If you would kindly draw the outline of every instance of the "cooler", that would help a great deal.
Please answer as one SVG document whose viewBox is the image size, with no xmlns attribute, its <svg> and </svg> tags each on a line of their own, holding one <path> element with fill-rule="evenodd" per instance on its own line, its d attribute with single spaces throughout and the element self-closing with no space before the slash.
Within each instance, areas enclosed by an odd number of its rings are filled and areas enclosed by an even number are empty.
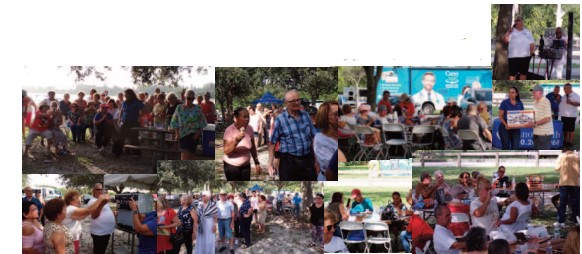
<svg viewBox="0 0 582 254">
<path fill-rule="evenodd" d="M 202 136 L 203 144 L 203 155 L 205 156 L 214 157 L 215 151 L 215 124 L 208 124 L 203 130 L 203 138 Z"/>
</svg>

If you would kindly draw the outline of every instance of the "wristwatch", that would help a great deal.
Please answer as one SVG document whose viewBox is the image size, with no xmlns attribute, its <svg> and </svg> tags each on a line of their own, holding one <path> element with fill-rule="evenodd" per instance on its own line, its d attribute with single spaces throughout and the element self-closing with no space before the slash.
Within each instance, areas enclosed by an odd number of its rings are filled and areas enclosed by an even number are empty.
<svg viewBox="0 0 582 254">
<path fill-rule="evenodd" d="M 138 210 L 134 210 L 133 212 L 132 210 L 132 214 L 139 214 L 139 211 Z"/>
</svg>

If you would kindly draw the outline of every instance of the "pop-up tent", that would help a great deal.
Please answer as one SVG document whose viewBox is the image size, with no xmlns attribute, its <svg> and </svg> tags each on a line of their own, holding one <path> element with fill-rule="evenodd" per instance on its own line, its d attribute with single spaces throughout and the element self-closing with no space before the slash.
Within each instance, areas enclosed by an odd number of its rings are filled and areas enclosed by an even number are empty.
<svg viewBox="0 0 582 254">
<path fill-rule="evenodd" d="M 144 189 L 152 189 L 158 182 L 158 174 L 109 174 L 104 176 L 104 184 L 108 186 L 117 186 L 121 184 L 127 187 L 139 188 Z"/>
<path fill-rule="evenodd" d="M 263 191 L 263 188 L 261 187 L 257 184 L 255 184 L 255 185 L 248 189 L 251 191 Z"/>
<path fill-rule="evenodd" d="M 264 104 L 283 104 L 283 100 L 278 99 L 273 96 L 270 92 L 266 92 L 262 97 L 258 99 L 253 101 L 252 103 L 255 104 L 259 103 Z"/>
</svg>

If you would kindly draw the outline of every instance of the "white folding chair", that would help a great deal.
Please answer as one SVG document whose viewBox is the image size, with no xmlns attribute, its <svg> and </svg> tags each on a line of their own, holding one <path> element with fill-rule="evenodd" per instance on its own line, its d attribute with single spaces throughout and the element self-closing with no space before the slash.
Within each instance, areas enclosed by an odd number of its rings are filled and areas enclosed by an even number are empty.
<svg viewBox="0 0 582 254">
<path fill-rule="evenodd" d="M 532 213 L 531 211 L 527 211 L 518 216 L 517 220 L 516 221 L 513 225 L 512 232 L 517 232 L 521 230 L 525 230 L 527 227 L 528 222 L 530 219 Z"/>
<path fill-rule="evenodd" d="M 376 158 L 377 159 L 383 152 L 382 148 L 383 144 L 381 143 L 372 145 L 366 144 L 364 139 L 362 138 L 366 135 L 373 135 L 374 131 L 371 127 L 365 126 L 353 126 L 360 149 L 354 158 L 354 161 L 358 161 L 363 159 L 365 160 L 369 160 L 369 158 L 373 153 L 374 151 L 378 151 Z"/>
<path fill-rule="evenodd" d="M 364 228 L 367 236 L 367 231 L 372 231 L 376 234 L 383 235 L 380 237 L 374 236 L 367 238 L 366 245 L 365 253 L 369 253 L 371 245 L 378 244 L 382 244 L 386 250 L 390 253 L 392 252 L 391 245 L 391 241 L 388 224 L 377 222 L 364 223 Z"/>
<path fill-rule="evenodd" d="M 415 148 L 421 148 L 425 147 L 432 148 L 434 144 L 434 137 L 435 127 L 431 126 L 415 125 L 412 130 L 412 146 Z M 428 142 L 415 142 L 415 138 L 419 138 L 422 139 L 425 135 L 429 135 L 429 137 L 430 137 Z"/>
<path fill-rule="evenodd" d="M 430 244 L 431 246 L 432 241 L 428 240 L 430 241 L 427 241 L 423 249 L 421 249 L 417 247 L 415 249 L 417 254 L 430 254 L 435 253 L 430 248 Z"/>
<path fill-rule="evenodd" d="M 346 245 L 363 243 L 367 245 L 367 237 L 365 231 L 364 232 L 364 239 L 362 240 L 348 240 L 347 238 L 349 234 L 350 231 L 353 231 L 364 230 L 364 226 L 362 223 L 358 222 L 342 221 L 339 225 L 340 230 L 342 237 L 342 239 Z M 343 230 L 347 231 L 347 234 L 344 236 Z"/>
<path fill-rule="evenodd" d="M 393 146 L 402 146 L 404 151 L 404 156 L 402 157 L 406 158 L 408 153 L 407 145 L 408 139 L 407 141 L 407 136 L 403 125 L 397 124 L 386 123 L 382 125 L 382 134 L 385 146 L 386 146 L 386 157 L 390 158 L 389 151 L 390 147 Z M 397 134 L 401 135 L 402 139 L 394 138 L 388 139 L 386 133 L 391 134 Z"/>
<path fill-rule="evenodd" d="M 467 214 L 463 213 L 451 213 L 451 223 L 460 223 L 469 222 L 470 224 L 470 218 Z"/>
<path fill-rule="evenodd" d="M 473 130 L 459 130 L 458 129 L 457 134 L 462 141 L 477 141 L 481 148 L 481 150 L 486 150 L 486 148 L 484 144 L 478 134 Z"/>
</svg>

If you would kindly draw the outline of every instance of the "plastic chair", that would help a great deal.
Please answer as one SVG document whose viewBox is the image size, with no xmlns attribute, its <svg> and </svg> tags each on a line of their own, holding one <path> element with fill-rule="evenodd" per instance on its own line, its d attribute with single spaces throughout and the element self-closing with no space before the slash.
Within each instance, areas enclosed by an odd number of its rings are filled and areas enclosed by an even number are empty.
<svg viewBox="0 0 582 254">
<path fill-rule="evenodd" d="M 412 139 L 411 139 L 413 147 L 418 148 L 428 147 L 431 150 L 434 144 L 434 137 L 435 127 L 433 126 L 429 126 L 417 125 L 413 127 L 412 132 Z M 429 142 L 419 142 L 417 143 L 414 141 L 415 137 L 421 138 L 425 136 L 425 135 L 429 135 L 430 139 L 429 138 Z"/>
<path fill-rule="evenodd" d="M 407 136 L 404 128 L 401 124 L 397 124 L 386 123 L 382 125 L 382 134 L 386 148 L 386 157 L 390 158 L 389 154 L 389 150 L 391 146 L 402 146 L 404 151 L 404 158 L 406 158 L 408 153 L 407 142 L 408 144 Z M 392 133 L 401 135 L 402 139 L 395 138 L 387 139 L 387 133 L 390 134 Z"/>
<path fill-rule="evenodd" d="M 457 134 L 462 141 L 478 141 L 479 144 L 481 148 L 481 150 L 486 150 L 486 148 L 484 144 L 478 134 L 473 130 L 459 130 L 458 129 Z"/>
<path fill-rule="evenodd" d="M 530 211 L 526 212 L 525 212 L 518 216 L 515 223 L 514 223 L 512 228 L 512 232 L 516 232 L 521 230 L 525 230 L 527 228 L 527 224 L 530 219 L 532 212 Z"/>
<path fill-rule="evenodd" d="M 366 245 L 365 253 L 369 253 L 370 249 L 370 246 L 376 244 L 380 244 L 384 245 L 384 248 L 386 248 L 388 252 L 386 253 L 391 253 L 392 251 L 391 245 L 391 241 L 388 224 L 376 222 L 371 222 L 369 223 L 365 223 L 364 226 L 365 232 L 371 231 L 379 233 L 384 236 L 387 236 L 385 237 L 378 237 L 374 236 L 367 238 Z"/>
<path fill-rule="evenodd" d="M 417 247 L 415 249 L 417 254 L 428 254 L 437 253 L 430 249 L 430 246 L 432 242 L 430 239 L 429 241 L 427 241 L 423 249 L 421 249 Z"/>
<path fill-rule="evenodd" d="M 342 237 L 342 239 L 346 245 L 353 244 L 357 244 L 362 243 L 366 244 L 367 242 L 367 237 L 365 233 L 364 231 L 364 239 L 362 240 L 348 240 L 347 237 L 348 236 L 350 231 L 353 231 L 364 230 L 364 226 L 362 223 L 358 222 L 342 221 L 339 225 L 340 230 Z M 344 236 L 343 230 L 348 231 L 346 235 Z"/>
<path fill-rule="evenodd" d="M 463 213 L 451 213 L 451 223 L 460 223 L 469 222 L 470 224 L 470 218 L 467 214 Z"/>
<path fill-rule="evenodd" d="M 371 127 L 365 126 L 353 126 L 360 149 L 354 158 L 354 161 L 358 161 L 363 159 L 368 161 L 370 156 L 375 150 L 379 151 L 376 157 L 376 159 L 382 154 L 383 156 L 382 143 L 372 145 L 366 144 L 362 137 L 365 135 L 373 135 L 374 131 Z"/>
</svg>

